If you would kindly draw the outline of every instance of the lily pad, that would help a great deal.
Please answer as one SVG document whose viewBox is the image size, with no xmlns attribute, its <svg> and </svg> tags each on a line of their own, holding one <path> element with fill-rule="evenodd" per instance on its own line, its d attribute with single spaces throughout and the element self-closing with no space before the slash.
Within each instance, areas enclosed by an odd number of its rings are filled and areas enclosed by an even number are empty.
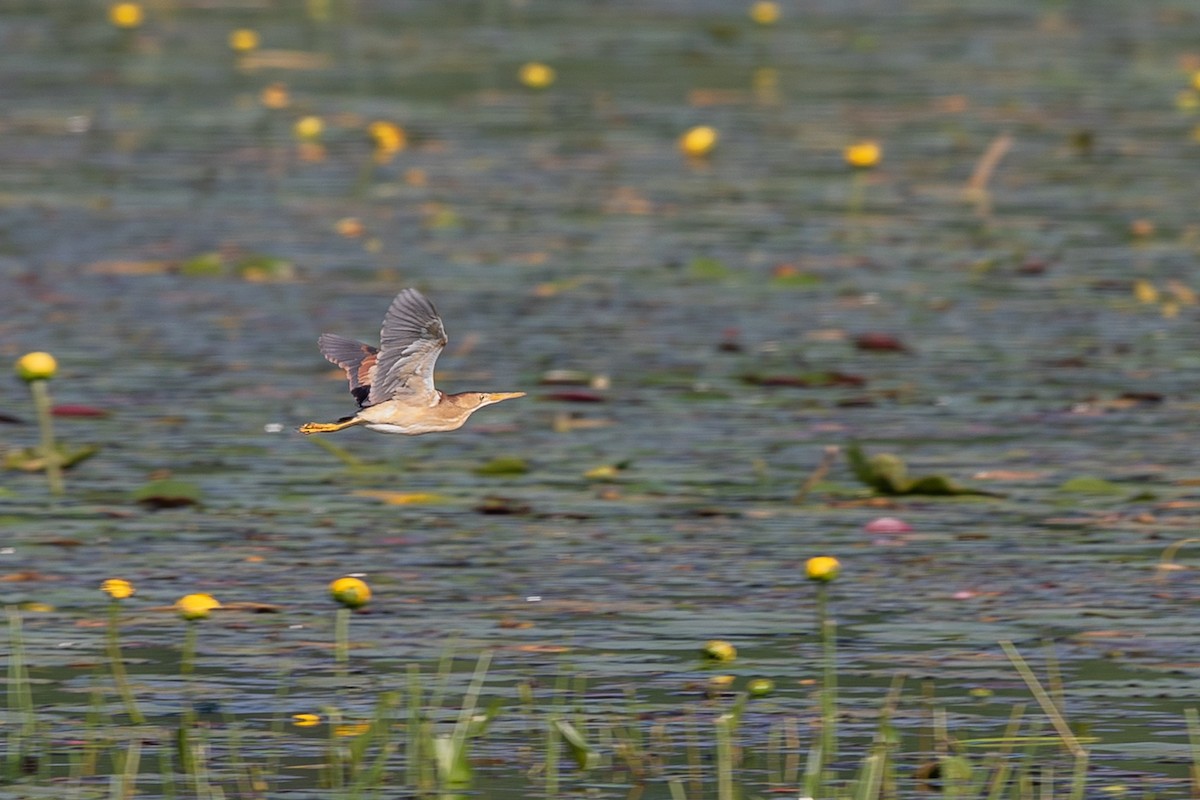
<svg viewBox="0 0 1200 800">
<path fill-rule="evenodd" d="M 481 465 L 474 470 L 477 475 L 495 476 L 506 475 L 516 475 L 528 473 L 530 469 L 528 462 L 523 458 L 512 456 L 499 456 Z"/>
<path fill-rule="evenodd" d="M 1079 476 L 1066 481 L 1058 487 L 1058 491 L 1070 493 L 1096 495 L 1120 495 L 1125 491 L 1118 485 L 1110 481 L 1101 478 L 1090 476 Z"/>
</svg>

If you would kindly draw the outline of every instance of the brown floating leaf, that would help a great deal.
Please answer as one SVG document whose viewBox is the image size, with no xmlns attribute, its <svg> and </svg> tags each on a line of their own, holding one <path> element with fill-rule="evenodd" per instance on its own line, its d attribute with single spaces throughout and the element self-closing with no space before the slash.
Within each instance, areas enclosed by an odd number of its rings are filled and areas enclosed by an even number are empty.
<svg viewBox="0 0 1200 800">
<path fill-rule="evenodd" d="M 277 613 L 281 611 L 283 607 L 279 605 L 273 604 L 243 601 L 241 602 L 222 603 L 221 608 L 224 611 L 244 611 L 254 613 Z"/>
<path fill-rule="evenodd" d="M 0 582 L 7 582 L 11 583 L 24 582 L 38 582 L 53 579 L 35 571 L 21 571 L 19 572 L 11 573 L 0 575 Z"/>
<path fill-rule="evenodd" d="M 1123 393 L 1119 396 L 1119 400 L 1126 401 L 1135 404 L 1155 404 L 1163 402 L 1165 398 L 1161 393 L 1148 391 L 1128 391 Z"/>
<path fill-rule="evenodd" d="M 140 487 L 134 492 L 133 499 L 138 503 L 151 508 L 160 509 L 175 508 L 199 504 L 201 492 L 198 486 L 185 481 L 169 478 L 156 480 L 152 480 Z"/>
<path fill-rule="evenodd" d="M 476 507 L 476 511 L 483 514 L 496 515 L 523 515 L 531 513 L 532 507 L 527 503 L 511 498 L 493 495 L 484 497 Z"/>
<path fill-rule="evenodd" d="M 149 275 L 162 275 L 169 271 L 172 262 L 162 261 L 105 260 L 91 263 L 84 268 L 85 272 L 102 275 L 122 275 L 126 276 Z"/>
<path fill-rule="evenodd" d="M 750 373 L 740 376 L 743 382 L 753 385 L 772 387 L 818 388 L 836 386 L 850 386 L 855 387 L 865 385 L 868 379 L 858 375 L 834 371 L 802 374 L 766 374 Z"/>
<path fill-rule="evenodd" d="M 92 406 L 80 404 L 62 404 L 52 407 L 52 414 L 57 417 L 104 417 L 110 413 L 106 410 Z"/>
<path fill-rule="evenodd" d="M 575 391 L 564 391 L 552 392 L 541 395 L 541 399 L 567 402 L 590 403 L 598 403 L 605 402 L 607 398 L 597 393 L 577 390 Z"/>
<path fill-rule="evenodd" d="M 890 334 L 879 332 L 867 332 L 856 335 L 854 339 L 855 347 L 861 350 L 879 352 L 909 352 L 908 348 L 896 337 Z"/>
</svg>

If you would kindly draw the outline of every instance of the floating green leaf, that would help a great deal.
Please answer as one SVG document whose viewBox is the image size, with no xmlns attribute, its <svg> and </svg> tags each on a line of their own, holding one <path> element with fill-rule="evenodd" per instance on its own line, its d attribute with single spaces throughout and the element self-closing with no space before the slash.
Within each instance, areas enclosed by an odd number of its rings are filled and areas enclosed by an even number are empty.
<svg viewBox="0 0 1200 800">
<path fill-rule="evenodd" d="M 227 267 L 219 252 L 207 252 L 188 258 L 179 264 L 179 273 L 184 276 L 191 277 L 218 277 L 227 273 Z"/>
<path fill-rule="evenodd" d="M 1061 492 L 1095 495 L 1116 495 L 1123 494 L 1124 490 L 1118 485 L 1108 480 L 1092 476 L 1079 476 L 1066 481 L 1057 488 Z"/>
<path fill-rule="evenodd" d="M 500 456 L 477 467 L 474 472 L 479 475 L 491 476 L 524 474 L 530 471 L 529 463 L 523 458 L 512 456 Z"/>
<path fill-rule="evenodd" d="M 722 280 L 730 278 L 734 273 L 723 261 L 712 257 L 703 256 L 692 259 L 689 264 L 688 271 L 691 277 L 702 280 Z"/>
<path fill-rule="evenodd" d="M 960 485 L 942 475 L 929 475 L 916 478 L 907 477 L 907 464 L 895 454 L 883 453 L 868 457 L 857 443 L 852 443 L 846 447 L 847 459 L 852 470 L 860 481 L 880 494 L 895 495 L 957 496 L 962 495 L 1001 496 L 995 493 Z"/>
<path fill-rule="evenodd" d="M 47 461 L 44 453 L 40 447 L 11 451 L 4 454 L 3 464 L 5 468 L 31 472 L 36 472 L 45 469 Z M 54 448 L 61 468 L 65 469 L 76 465 L 96 454 L 99 450 L 98 446 L 90 445 L 79 447 L 73 447 L 57 442 Z"/>
</svg>

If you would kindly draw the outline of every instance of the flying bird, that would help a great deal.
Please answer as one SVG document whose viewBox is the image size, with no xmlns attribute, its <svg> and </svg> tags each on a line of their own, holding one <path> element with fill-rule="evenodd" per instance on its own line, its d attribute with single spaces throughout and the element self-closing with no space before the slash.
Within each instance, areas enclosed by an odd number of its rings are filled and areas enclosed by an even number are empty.
<svg viewBox="0 0 1200 800">
<path fill-rule="evenodd" d="M 345 370 L 349 380 L 350 392 L 360 406 L 356 414 L 331 423 L 310 422 L 300 426 L 299 431 L 305 434 L 333 432 L 360 424 L 376 432 L 414 435 L 459 429 L 475 411 L 487 405 L 524 396 L 525 392 L 470 392 L 447 394 L 435 388 L 433 376 L 435 362 L 448 341 L 443 323 L 433 304 L 415 288 L 401 290 L 392 302 L 383 320 L 379 348 L 335 334 L 325 333 L 319 337 L 318 346 L 325 358 Z"/>
</svg>

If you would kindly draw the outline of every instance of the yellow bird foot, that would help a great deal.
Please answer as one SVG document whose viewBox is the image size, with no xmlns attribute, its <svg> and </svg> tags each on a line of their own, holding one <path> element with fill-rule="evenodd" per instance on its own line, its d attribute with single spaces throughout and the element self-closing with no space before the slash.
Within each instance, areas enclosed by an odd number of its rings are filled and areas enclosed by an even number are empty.
<svg viewBox="0 0 1200 800">
<path fill-rule="evenodd" d="M 309 435 L 316 433 L 335 432 L 355 424 L 354 422 L 325 423 L 313 422 L 302 424 L 298 429 L 302 434 Z"/>
</svg>

